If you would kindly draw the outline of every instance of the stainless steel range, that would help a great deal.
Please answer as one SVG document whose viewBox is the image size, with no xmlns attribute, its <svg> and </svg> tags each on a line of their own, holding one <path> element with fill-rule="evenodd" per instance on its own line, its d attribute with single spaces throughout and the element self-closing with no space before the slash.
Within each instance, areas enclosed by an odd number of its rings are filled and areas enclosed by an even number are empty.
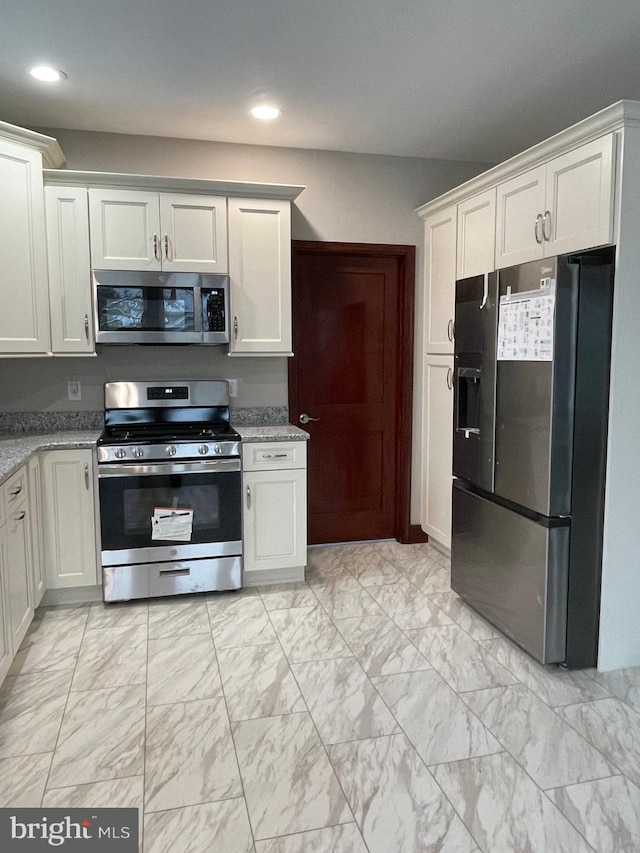
<svg viewBox="0 0 640 853">
<path fill-rule="evenodd" d="M 241 475 L 240 436 L 230 427 L 228 383 L 213 381 L 119 382 L 105 384 L 105 426 L 97 444 L 104 601 L 116 601 L 205 591 L 234 589 L 242 587 Z"/>
</svg>

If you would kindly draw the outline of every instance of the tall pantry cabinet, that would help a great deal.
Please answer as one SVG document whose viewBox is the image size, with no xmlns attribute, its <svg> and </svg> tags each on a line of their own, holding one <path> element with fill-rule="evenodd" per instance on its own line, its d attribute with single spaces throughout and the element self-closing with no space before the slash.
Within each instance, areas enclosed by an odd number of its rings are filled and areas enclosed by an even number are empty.
<svg viewBox="0 0 640 853">
<path fill-rule="evenodd" d="M 447 205 L 424 218 L 425 262 L 424 270 L 425 294 L 422 405 L 422 462 L 421 525 L 430 538 L 449 549 L 451 534 L 452 427 L 453 410 L 454 334 L 455 280 L 492 270 L 495 226 L 495 190 L 488 190 L 458 204 Z"/>
</svg>

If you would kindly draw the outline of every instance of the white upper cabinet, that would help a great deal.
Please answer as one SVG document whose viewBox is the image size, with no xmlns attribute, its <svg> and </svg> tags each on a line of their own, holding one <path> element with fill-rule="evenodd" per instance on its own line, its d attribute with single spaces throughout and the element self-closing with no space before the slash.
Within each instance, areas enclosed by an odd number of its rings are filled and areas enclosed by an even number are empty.
<svg viewBox="0 0 640 853">
<path fill-rule="evenodd" d="M 0 317 L 0 353 L 12 354 L 29 353 L 46 353 L 49 349 L 49 308 L 45 232 L 45 220 L 42 169 L 42 154 L 38 151 L 18 143 L 0 139 L 0 292 L 3 296 Z"/>
<path fill-rule="evenodd" d="M 94 269 L 147 270 L 162 270 L 173 272 L 227 273 L 226 198 L 192 194 L 161 193 L 133 190 L 89 189 L 89 201 L 91 232 L 91 262 Z"/>
<path fill-rule="evenodd" d="M 227 200 L 220 197 L 160 193 L 160 218 L 162 229 L 162 269 L 170 271 L 224 273 L 228 272 L 227 249 Z"/>
<path fill-rule="evenodd" d="M 456 278 L 459 279 L 486 273 L 494 269 L 495 220 L 496 204 L 496 189 L 492 188 L 458 204 L 457 209 L 457 267 Z"/>
<path fill-rule="evenodd" d="M 614 135 L 608 134 L 501 184 L 497 187 L 496 240 L 496 269 L 541 258 L 609 243 L 612 239 L 614 184 Z"/>
<path fill-rule="evenodd" d="M 229 264 L 231 316 L 230 355 L 292 355 L 291 311 L 291 248 L 290 201 L 228 198 L 229 229 Z"/>
<path fill-rule="evenodd" d="M 93 354 L 95 350 L 93 333 L 91 271 L 89 248 L 89 229 L 87 189 L 75 187 L 46 186 L 45 195 L 51 324 L 51 348 L 54 353 Z"/>
<path fill-rule="evenodd" d="M 453 352 L 453 324 L 455 301 L 456 257 L 457 207 L 454 205 L 425 218 L 425 266 L 424 270 L 425 290 L 424 352 L 449 354 Z"/>
</svg>

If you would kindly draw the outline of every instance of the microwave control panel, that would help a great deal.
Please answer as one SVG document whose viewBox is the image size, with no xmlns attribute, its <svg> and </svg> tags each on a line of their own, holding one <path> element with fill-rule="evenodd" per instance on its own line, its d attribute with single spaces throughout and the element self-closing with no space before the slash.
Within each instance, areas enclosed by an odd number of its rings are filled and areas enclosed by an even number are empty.
<svg viewBox="0 0 640 853">
<path fill-rule="evenodd" d="M 211 332 L 224 332 L 226 327 L 225 304 L 225 293 L 223 288 L 216 288 L 203 293 L 204 313 L 204 319 L 205 326 L 204 331 Z"/>
</svg>

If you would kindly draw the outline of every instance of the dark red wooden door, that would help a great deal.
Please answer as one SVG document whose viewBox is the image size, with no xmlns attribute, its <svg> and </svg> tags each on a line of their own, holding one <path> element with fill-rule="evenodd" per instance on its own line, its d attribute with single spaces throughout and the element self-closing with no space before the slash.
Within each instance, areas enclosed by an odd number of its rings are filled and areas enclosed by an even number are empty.
<svg viewBox="0 0 640 853">
<path fill-rule="evenodd" d="M 405 317 L 405 258 L 392 253 L 394 247 L 356 246 L 351 253 L 344 244 L 294 244 L 293 293 L 294 358 L 290 359 L 289 378 L 290 419 L 311 433 L 308 446 L 309 542 L 315 543 L 388 538 L 398 535 L 398 503 L 404 490 L 398 464 L 403 437 L 399 433 L 402 405 L 403 332 Z M 302 413 L 317 419 L 305 425 L 298 421 Z"/>
</svg>

